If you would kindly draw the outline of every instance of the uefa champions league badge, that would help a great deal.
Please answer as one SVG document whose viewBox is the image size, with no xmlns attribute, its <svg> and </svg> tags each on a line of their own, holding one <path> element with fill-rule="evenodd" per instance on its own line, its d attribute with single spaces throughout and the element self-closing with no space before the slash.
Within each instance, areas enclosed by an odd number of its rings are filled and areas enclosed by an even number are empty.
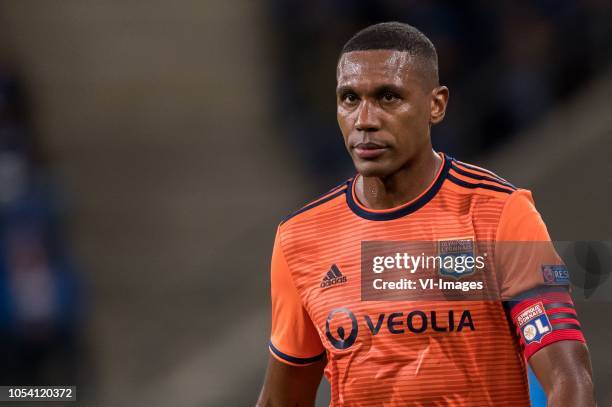
<svg viewBox="0 0 612 407">
<path fill-rule="evenodd" d="M 438 254 L 440 261 L 439 274 L 442 276 L 450 276 L 458 279 L 464 276 L 472 274 L 475 270 L 474 265 L 475 256 L 474 249 L 474 239 L 470 237 L 468 238 L 459 238 L 440 240 L 438 242 Z"/>
<path fill-rule="evenodd" d="M 565 265 L 542 265 L 541 268 L 544 281 L 545 285 L 569 285 L 570 283 L 569 273 Z"/>
<path fill-rule="evenodd" d="M 539 302 L 526 309 L 516 316 L 516 320 L 520 331 L 526 345 L 528 345 L 533 342 L 540 342 L 544 336 L 552 332 L 552 327 L 545 310 L 543 303 Z"/>
</svg>

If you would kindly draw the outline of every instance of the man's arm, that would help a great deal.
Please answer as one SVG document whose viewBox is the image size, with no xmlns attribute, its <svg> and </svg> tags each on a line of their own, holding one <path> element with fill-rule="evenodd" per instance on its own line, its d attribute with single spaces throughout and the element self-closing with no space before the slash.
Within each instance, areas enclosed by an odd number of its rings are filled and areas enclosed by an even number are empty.
<svg viewBox="0 0 612 407">
<path fill-rule="evenodd" d="M 321 381 L 324 368 L 326 364 L 326 360 L 324 359 L 313 364 L 305 366 L 294 366 L 283 363 L 270 356 L 266 375 L 262 389 L 257 403 L 257 407 L 314 406 L 317 390 Z"/>
<path fill-rule="evenodd" d="M 592 407 L 596 405 L 592 380 L 592 370 L 587 346 L 583 343 L 578 341 L 559 341 L 541 349 L 531 356 L 529 362 L 532 369 L 545 391 L 548 401 L 548 407 L 560 407 L 571 406 Z"/>
<path fill-rule="evenodd" d="M 326 353 L 317 329 L 304 305 L 302 298 L 294 283 L 292 274 L 281 243 L 281 227 L 279 226 L 275 240 L 271 264 L 271 282 L 272 322 L 269 346 L 270 358 L 264 383 L 257 405 L 260 407 L 313 406 L 326 361 L 325 357 Z"/>
</svg>

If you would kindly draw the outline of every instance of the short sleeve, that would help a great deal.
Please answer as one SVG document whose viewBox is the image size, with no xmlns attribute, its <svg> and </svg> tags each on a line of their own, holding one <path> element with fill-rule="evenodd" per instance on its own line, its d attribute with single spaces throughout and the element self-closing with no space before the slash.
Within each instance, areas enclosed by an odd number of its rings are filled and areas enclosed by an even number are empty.
<svg viewBox="0 0 612 407">
<path fill-rule="evenodd" d="M 563 262 L 556 252 L 550 238 L 546 227 L 540 215 L 536 209 L 530 192 L 526 190 L 517 190 L 509 198 L 504 207 L 498 226 L 496 244 L 496 263 L 497 275 L 502 300 L 510 299 L 526 291 L 545 284 L 543 267 L 549 266 L 563 269 Z"/>
<path fill-rule="evenodd" d="M 293 281 L 282 247 L 280 229 L 276 236 L 272 257 L 271 270 L 272 328 L 269 346 L 270 351 L 274 357 L 282 362 L 299 366 L 311 364 L 323 358 L 325 354 L 324 348 L 316 329 L 302 303 L 301 299 Z"/>
<path fill-rule="evenodd" d="M 498 227 L 496 243 L 496 267 L 501 296 L 516 331 L 526 359 L 546 346 L 561 340 L 585 341 L 569 289 L 569 273 L 551 241 L 545 225 L 535 207 L 530 191 L 518 190 L 511 195 L 503 210 Z"/>
</svg>

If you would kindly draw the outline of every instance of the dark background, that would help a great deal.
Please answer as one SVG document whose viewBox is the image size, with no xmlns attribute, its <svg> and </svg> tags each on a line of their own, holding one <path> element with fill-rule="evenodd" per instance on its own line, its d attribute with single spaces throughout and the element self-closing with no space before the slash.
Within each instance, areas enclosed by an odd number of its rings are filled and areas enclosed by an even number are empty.
<svg viewBox="0 0 612 407">
<path fill-rule="evenodd" d="M 3 346 L 2 383 L 77 384 L 82 405 L 236 406 L 254 404 L 263 377 L 269 321 L 268 264 L 276 225 L 284 216 L 353 174 L 335 119 L 335 63 L 342 44 L 356 31 L 374 22 L 390 20 L 409 22 L 429 36 L 439 51 L 441 82 L 452 90 L 447 118 L 432 131 L 435 147 L 462 160 L 481 164 L 532 192 L 554 240 L 612 240 L 611 191 L 612 116 L 608 105 L 612 87 L 612 6 L 604 0 L 423 2 L 411 1 L 181 1 L 64 1 L 6 0 L 0 3 L 0 336 Z M 612 394 L 606 379 L 612 376 L 609 271 L 594 267 L 599 272 L 588 298 L 581 290 L 577 296 L 578 311 L 591 350 L 600 405 L 612 404 Z"/>
</svg>

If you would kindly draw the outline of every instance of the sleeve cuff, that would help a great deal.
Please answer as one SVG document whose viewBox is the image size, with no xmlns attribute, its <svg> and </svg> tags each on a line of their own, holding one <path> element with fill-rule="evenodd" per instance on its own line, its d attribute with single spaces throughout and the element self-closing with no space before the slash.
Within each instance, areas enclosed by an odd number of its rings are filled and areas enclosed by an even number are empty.
<svg viewBox="0 0 612 407">
<path fill-rule="evenodd" d="M 278 360 L 284 363 L 296 366 L 302 366 L 309 365 L 321 360 L 325 357 L 326 353 L 325 351 L 318 355 L 310 357 L 305 358 L 301 357 L 297 357 L 289 355 L 281 351 L 273 345 L 271 340 L 268 345 L 271 354 Z"/>
</svg>

